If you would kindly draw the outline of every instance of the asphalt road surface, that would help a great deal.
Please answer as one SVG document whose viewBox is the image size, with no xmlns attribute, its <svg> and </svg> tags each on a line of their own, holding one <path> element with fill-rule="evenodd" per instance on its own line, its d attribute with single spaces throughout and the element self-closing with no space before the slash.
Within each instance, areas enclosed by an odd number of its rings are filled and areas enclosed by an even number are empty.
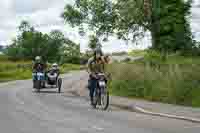
<svg viewBox="0 0 200 133">
<path fill-rule="evenodd" d="M 21 81 L 17 81 L 6 83 L 0 84 L 0 132 L 3 133 L 200 133 L 200 124 L 197 124 L 185 121 L 171 119 L 145 115 L 122 110 L 112 107 L 107 111 L 95 110 L 91 108 L 87 100 L 84 98 L 67 94 L 72 88 L 75 89 L 76 84 L 79 84 L 80 80 L 83 76 L 82 72 L 74 72 L 64 76 L 64 86 L 65 90 L 63 89 L 61 94 L 57 93 L 57 90 L 53 89 L 47 89 L 43 90 L 40 94 L 36 93 L 32 88 L 32 84 L 31 80 Z"/>
</svg>

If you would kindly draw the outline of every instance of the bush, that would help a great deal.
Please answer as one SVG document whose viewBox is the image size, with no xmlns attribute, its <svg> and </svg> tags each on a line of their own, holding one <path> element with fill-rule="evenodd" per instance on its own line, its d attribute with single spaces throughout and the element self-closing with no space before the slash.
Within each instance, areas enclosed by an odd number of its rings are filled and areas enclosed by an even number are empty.
<svg viewBox="0 0 200 133">
<path fill-rule="evenodd" d="M 162 59 L 161 53 L 153 50 L 150 50 L 146 53 L 148 54 L 145 54 L 144 58 L 146 62 L 150 62 L 154 64 L 159 64 L 164 61 Z"/>
<path fill-rule="evenodd" d="M 132 60 L 128 57 L 124 59 L 123 62 L 130 62 Z"/>
</svg>

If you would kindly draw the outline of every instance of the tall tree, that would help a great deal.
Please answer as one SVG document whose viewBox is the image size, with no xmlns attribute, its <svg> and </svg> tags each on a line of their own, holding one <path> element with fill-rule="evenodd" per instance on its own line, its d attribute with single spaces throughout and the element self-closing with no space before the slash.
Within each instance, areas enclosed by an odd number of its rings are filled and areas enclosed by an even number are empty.
<svg viewBox="0 0 200 133">
<path fill-rule="evenodd" d="M 192 47 L 191 40 L 192 40 L 190 27 L 187 15 L 190 15 L 191 0 L 186 1 L 182 0 L 120 0 L 113 0 L 115 1 L 107 0 L 76 0 L 75 5 L 66 5 L 62 16 L 67 23 L 71 24 L 71 26 L 77 26 L 88 25 L 89 29 L 97 34 L 97 37 L 102 36 L 107 36 L 117 34 L 120 39 L 131 40 L 133 41 L 139 37 L 143 37 L 145 31 L 150 31 L 152 38 L 152 47 L 160 51 L 172 51 L 188 49 Z M 185 41 L 180 41 L 180 38 L 182 38 Z"/>
</svg>

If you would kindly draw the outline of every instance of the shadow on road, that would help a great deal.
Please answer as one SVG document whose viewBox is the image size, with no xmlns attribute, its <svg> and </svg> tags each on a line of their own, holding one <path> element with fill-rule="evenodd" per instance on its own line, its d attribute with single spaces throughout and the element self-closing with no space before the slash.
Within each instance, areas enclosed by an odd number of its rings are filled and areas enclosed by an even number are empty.
<svg viewBox="0 0 200 133">
<path fill-rule="evenodd" d="M 60 93 L 57 91 L 52 91 L 42 90 L 38 93 L 52 93 L 50 94 L 55 93 Z M 61 91 L 61 93 L 62 93 L 62 92 Z"/>
<path fill-rule="evenodd" d="M 55 89 L 51 88 L 50 89 L 48 88 L 46 89 L 41 89 L 40 92 L 37 92 L 37 90 L 33 90 L 34 93 L 41 93 L 54 94 L 59 94 L 58 90 L 54 88 Z M 59 92 L 62 93 L 64 92 Z"/>
</svg>

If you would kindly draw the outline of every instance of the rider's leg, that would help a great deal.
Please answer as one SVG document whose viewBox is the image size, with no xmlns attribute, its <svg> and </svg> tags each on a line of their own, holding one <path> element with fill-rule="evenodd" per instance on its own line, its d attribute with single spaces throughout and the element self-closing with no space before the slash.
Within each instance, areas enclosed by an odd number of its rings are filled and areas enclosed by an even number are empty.
<svg viewBox="0 0 200 133">
<path fill-rule="evenodd" d="M 90 78 L 89 83 L 90 96 L 91 104 L 92 104 L 94 93 L 96 86 L 97 82 L 96 84 L 97 80 L 95 79 L 91 79 Z"/>
<path fill-rule="evenodd" d="M 46 80 L 47 75 L 46 77 L 46 72 L 44 72 L 44 76 L 42 80 L 43 81 L 42 86 L 42 88 L 46 88 L 45 82 Z"/>
<path fill-rule="evenodd" d="M 33 88 L 36 88 L 35 84 L 36 78 L 36 74 L 34 72 L 32 79 L 33 77 Z"/>
</svg>

